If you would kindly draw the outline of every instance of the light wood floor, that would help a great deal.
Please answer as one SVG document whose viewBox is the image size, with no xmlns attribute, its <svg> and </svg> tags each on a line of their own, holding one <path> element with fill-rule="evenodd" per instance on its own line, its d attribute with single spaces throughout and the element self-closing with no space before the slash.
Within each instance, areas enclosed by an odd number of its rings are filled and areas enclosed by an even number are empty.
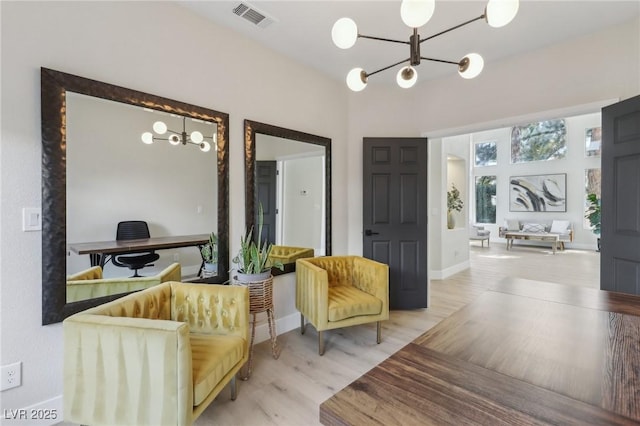
<svg viewBox="0 0 640 426">
<path fill-rule="evenodd" d="M 494 283 L 508 276 L 595 288 L 599 288 L 599 253 L 594 251 L 572 250 L 560 251 L 554 256 L 549 248 L 516 246 L 508 252 L 503 244 L 492 244 L 491 248 L 482 248 L 475 241 L 471 246 L 471 268 L 444 280 L 430 282 L 431 308 L 412 311 L 392 311 L 383 326 L 383 341 L 379 346 L 375 342 L 375 324 L 359 326 L 325 332 L 326 350 L 322 357 L 317 354 L 317 332 L 309 325 L 303 337 L 297 329 L 278 336 L 278 342 L 282 349 L 281 357 L 275 361 L 271 356 L 269 342 L 264 342 L 254 347 L 253 375 L 245 382 L 238 380 L 238 399 L 231 402 L 229 390 L 225 389 L 195 423 L 199 426 L 212 425 L 318 425 L 319 405 L 338 391 L 445 318 L 474 299 Z"/>
</svg>

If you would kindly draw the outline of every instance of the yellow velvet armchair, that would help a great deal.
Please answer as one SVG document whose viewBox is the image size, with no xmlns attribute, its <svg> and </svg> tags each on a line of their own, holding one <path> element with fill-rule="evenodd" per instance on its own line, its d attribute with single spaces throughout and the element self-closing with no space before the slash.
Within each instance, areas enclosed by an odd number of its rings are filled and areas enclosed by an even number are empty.
<svg viewBox="0 0 640 426">
<path fill-rule="evenodd" d="M 274 245 L 269 255 L 269 259 L 273 262 L 275 260 L 279 261 L 284 264 L 290 263 L 294 263 L 297 259 L 301 258 L 305 258 L 314 257 L 314 249 L 310 248 L 287 246 Z"/>
<path fill-rule="evenodd" d="M 236 374 L 248 359 L 249 317 L 249 296 L 247 287 L 166 282 L 69 317 L 63 323 L 64 345 L 64 421 L 92 425 L 190 425 L 214 399 L 227 384 L 231 383 L 231 399 L 236 397 Z"/>
<path fill-rule="evenodd" d="M 305 316 L 318 332 L 319 354 L 323 356 L 324 348 L 323 331 L 366 323 L 377 322 L 377 343 L 381 343 L 381 321 L 389 319 L 389 296 L 388 265 L 358 256 L 329 256 L 296 260 L 296 308 L 301 312 L 301 334 L 305 332 Z"/>
<path fill-rule="evenodd" d="M 159 273 L 153 276 L 143 277 L 131 277 L 103 278 L 103 269 L 99 266 L 95 266 L 67 277 L 66 286 L 66 299 L 67 303 L 83 300 L 141 290 L 168 281 L 181 281 L 181 267 L 179 263 L 173 263 Z"/>
</svg>

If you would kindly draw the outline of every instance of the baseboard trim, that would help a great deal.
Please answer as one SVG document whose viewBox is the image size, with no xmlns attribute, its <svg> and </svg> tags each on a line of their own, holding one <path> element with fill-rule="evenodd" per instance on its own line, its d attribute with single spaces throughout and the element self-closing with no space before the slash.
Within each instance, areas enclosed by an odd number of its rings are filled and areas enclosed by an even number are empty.
<svg viewBox="0 0 640 426">
<path fill-rule="evenodd" d="M 3 425 L 10 426 L 50 426 L 63 422 L 63 398 L 61 395 L 45 401 L 20 409 L 13 409 L 7 408 L 3 409 L 1 420 Z"/>
<path fill-rule="evenodd" d="M 442 280 L 447 278 L 457 273 L 465 270 L 470 268 L 470 261 L 468 260 L 461 263 L 452 266 L 443 270 L 432 270 L 430 276 L 431 279 L 436 280 Z"/>
<path fill-rule="evenodd" d="M 283 334 L 300 326 L 300 313 L 294 313 L 276 320 L 276 334 Z M 258 314 L 258 323 L 256 327 L 254 344 L 256 344 L 270 339 L 268 324 L 266 318 L 266 314 Z"/>
</svg>

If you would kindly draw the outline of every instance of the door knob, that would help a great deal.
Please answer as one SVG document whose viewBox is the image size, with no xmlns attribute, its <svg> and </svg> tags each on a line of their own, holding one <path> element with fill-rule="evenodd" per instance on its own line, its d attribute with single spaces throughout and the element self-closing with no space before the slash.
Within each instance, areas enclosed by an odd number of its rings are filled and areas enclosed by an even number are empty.
<svg viewBox="0 0 640 426">
<path fill-rule="evenodd" d="M 377 232 L 373 232 L 372 230 L 368 229 L 367 230 L 366 228 L 365 233 L 366 236 L 379 235 L 379 233 Z"/>
</svg>

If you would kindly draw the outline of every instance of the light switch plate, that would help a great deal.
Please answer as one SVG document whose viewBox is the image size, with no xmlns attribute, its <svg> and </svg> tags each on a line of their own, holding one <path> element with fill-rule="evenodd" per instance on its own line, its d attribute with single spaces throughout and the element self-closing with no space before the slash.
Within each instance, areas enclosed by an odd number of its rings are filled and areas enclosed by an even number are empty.
<svg viewBox="0 0 640 426">
<path fill-rule="evenodd" d="M 23 221 L 22 227 L 23 231 L 27 232 L 34 231 L 40 231 L 42 228 L 42 216 L 40 208 L 28 208 L 24 207 L 22 211 L 23 215 L 22 216 Z"/>
</svg>

